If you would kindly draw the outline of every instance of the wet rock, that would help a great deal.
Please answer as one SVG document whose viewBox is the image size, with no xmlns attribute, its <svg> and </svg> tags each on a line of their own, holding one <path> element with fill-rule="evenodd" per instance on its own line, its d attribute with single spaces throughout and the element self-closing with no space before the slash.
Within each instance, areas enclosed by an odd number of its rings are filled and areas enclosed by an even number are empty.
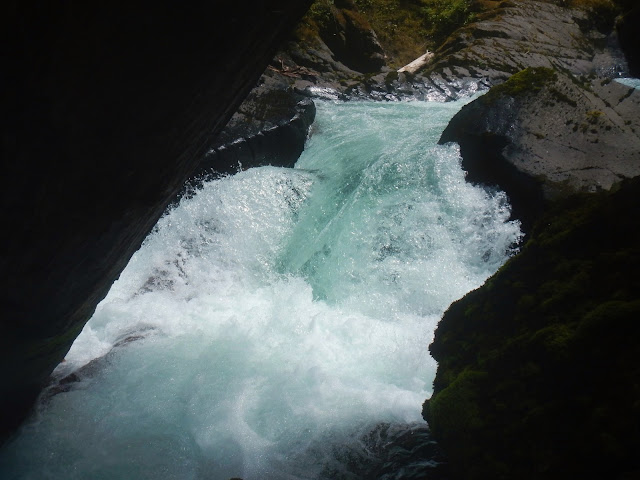
<svg viewBox="0 0 640 480">
<path fill-rule="evenodd" d="M 304 148 L 309 129 L 315 118 L 315 105 L 311 99 L 293 90 L 284 76 L 275 71 L 267 70 L 260 80 L 258 85 L 252 90 L 203 158 L 188 183 L 187 189 L 195 188 L 203 179 L 236 172 L 248 168 L 266 165 L 293 167 Z"/>
<path fill-rule="evenodd" d="M 416 424 L 405 428 L 392 428 L 388 425 L 384 424 L 369 434 L 369 438 L 376 438 L 381 447 L 376 453 L 377 464 L 371 466 L 361 477 L 379 480 L 418 480 L 426 478 L 433 480 L 446 480 L 449 476 L 449 467 L 446 459 L 441 449 L 434 440 L 428 426 Z"/>
<path fill-rule="evenodd" d="M 529 227 L 546 204 L 574 192 L 610 190 L 618 181 L 640 175 L 640 91 L 610 80 L 596 77 L 577 77 L 563 71 L 542 67 L 523 70 L 475 101 L 465 106 L 452 120 L 441 136 L 441 143 L 453 141 L 460 143 L 464 166 L 470 181 L 498 186 L 509 194 L 514 209 L 514 216 L 523 220 Z"/>
</svg>

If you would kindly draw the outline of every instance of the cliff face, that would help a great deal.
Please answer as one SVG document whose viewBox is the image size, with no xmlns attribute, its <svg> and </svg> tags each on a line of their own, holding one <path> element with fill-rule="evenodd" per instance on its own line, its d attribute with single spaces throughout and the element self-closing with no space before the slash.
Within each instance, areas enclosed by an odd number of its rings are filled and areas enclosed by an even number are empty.
<svg viewBox="0 0 640 480">
<path fill-rule="evenodd" d="M 276 49 L 309 6 L 310 1 L 278 0 L 263 2 L 237 2 L 226 5 L 222 13 L 214 2 L 197 2 L 187 7 L 170 2 L 133 2 L 124 7 L 71 2 L 60 5 L 13 1 L 3 12 L 3 29 L 8 39 L 2 79 L 3 110 L 2 133 L 3 165 L 3 272 L 0 356 L 2 387 L 0 394 L 0 431 L 3 435 L 20 421 L 52 369 L 60 362 L 79 331 L 166 207 L 269 62 Z"/>
</svg>

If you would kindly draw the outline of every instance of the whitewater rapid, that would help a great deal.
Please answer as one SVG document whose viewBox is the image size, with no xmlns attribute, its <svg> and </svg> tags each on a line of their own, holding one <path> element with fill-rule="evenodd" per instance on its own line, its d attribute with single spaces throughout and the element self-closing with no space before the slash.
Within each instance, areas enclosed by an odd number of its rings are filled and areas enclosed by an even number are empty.
<svg viewBox="0 0 640 480">
<path fill-rule="evenodd" d="M 0 477 L 7 479 L 229 479 L 296 479 L 349 478 L 354 457 L 366 459 L 371 447 L 363 438 L 381 424 L 408 426 L 421 421 L 421 403 L 430 396 L 436 366 L 427 349 L 438 321 L 450 303 L 483 283 L 514 251 L 521 236 L 518 222 L 509 221 L 510 210 L 505 194 L 466 184 L 457 146 L 435 144 L 450 118 L 464 102 L 408 102 L 385 103 L 320 101 L 308 145 L 294 169 L 260 167 L 207 183 L 192 198 L 185 198 L 162 218 L 94 314 L 54 375 L 65 380 L 45 393 L 35 413 L 12 442 L 0 452 Z"/>
</svg>

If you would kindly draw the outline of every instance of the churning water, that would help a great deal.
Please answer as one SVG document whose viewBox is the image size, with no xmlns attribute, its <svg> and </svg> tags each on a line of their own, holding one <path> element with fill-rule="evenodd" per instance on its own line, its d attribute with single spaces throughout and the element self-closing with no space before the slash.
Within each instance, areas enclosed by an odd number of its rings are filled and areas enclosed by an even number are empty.
<svg viewBox="0 0 640 480">
<path fill-rule="evenodd" d="M 479 285 L 507 259 L 521 235 L 518 223 L 508 222 L 509 208 L 504 195 L 465 184 L 457 145 L 436 146 L 439 134 L 462 103 L 347 103 L 319 102 L 317 118 L 308 146 L 294 169 L 267 167 L 252 169 L 209 183 L 164 216 L 103 301 L 55 374 L 64 381 L 44 395 L 37 412 L 0 456 L 0 477 L 27 479 L 289 479 L 350 478 L 354 459 L 366 459 L 372 446 L 364 439 L 381 424 L 407 426 L 420 421 L 421 404 L 429 395 L 436 365 L 427 352 L 437 321 L 451 302 Z"/>
</svg>

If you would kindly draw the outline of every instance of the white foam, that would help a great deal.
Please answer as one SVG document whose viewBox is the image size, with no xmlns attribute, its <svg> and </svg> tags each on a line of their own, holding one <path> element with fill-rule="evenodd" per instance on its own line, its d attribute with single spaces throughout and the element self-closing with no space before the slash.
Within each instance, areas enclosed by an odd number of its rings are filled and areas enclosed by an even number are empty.
<svg viewBox="0 0 640 480">
<path fill-rule="evenodd" d="M 640 79 L 636 78 L 628 77 L 630 78 L 616 78 L 615 81 L 629 87 L 637 89 L 640 89 Z"/>
<path fill-rule="evenodd" d="M 325 478 L 331 470 L 347 468 L 335 454 L 342 444 L 364 451 L 359 438 L 380 422 L 405 423 L 419 421 L 421 404 L 429 395 L 436 367 L 427 350 L 439 317 L 451 302 L 482 283 L 506 259 L 520 234 L 517 224 L 507 222 L 509 211 L 504 194 L 490 193 L 465 183 L 456 145 L 435 146 L 440 131 L 461 104 L 357 104 L 319 103 L 314 135 L 295 170 L 269 167 L 253 169 L 206 184 L 198 195 L 184 201 L 161 220 L 78 338 L 58 373 L 65 374 L 101 356 L 125 339 L 145 338 L 119 346 L 97 363 L 92 375 L 69 392 L 54 396 L 0 457 L 0 471 L 18 478 L 195 478 Z"/>
</svg>

